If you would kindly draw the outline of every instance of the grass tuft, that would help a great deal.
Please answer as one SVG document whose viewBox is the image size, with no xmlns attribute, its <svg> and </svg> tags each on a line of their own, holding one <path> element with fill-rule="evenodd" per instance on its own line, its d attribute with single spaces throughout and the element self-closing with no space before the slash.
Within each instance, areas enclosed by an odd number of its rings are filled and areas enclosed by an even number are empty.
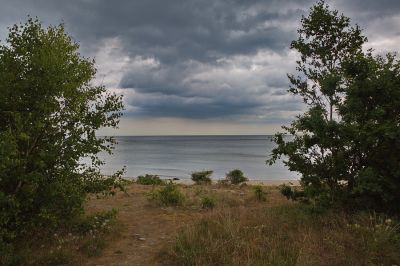
<svg viewBox="0 0 400 266">
<path fill-rule="evenodd" d="M 203 197 L 201 201 L 201 205 L 203 209 L 213 209 L 215 207 L 216 203 L 216 202 L 215 198 L 208 196 L 204 196 L 206 197 Z"/>
<path fill-rule="evenodd" d="M 106 245 L 106 243 L 103 237 L 99 236 L 95 236 L 94 238 L 89 239 L 82 245 L 80 249 L 86 256 L 91 257 L 97 257 L 101 255 Z"/>
<path fill-rule="evenodd" d="M 258 202 L 259 201 L 265 201 L 266 199 L 266 193 L 261 185 L 257 185 L 253 187 L 254 194 Z"/>
</svg>

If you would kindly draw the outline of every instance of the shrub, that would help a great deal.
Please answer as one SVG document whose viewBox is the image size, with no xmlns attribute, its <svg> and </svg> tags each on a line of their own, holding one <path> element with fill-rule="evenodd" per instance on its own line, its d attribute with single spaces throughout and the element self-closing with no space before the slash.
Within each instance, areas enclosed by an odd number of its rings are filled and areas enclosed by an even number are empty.
<svg viewBox="0 0 400 266">
<path fill-rule="evenodd" d="M 207 171 L 193 172 L 191 175 L 191 179 L 197 184 L 209 184 L 212 182 L 210 176 L 212 175 L 213 171 L 209 170 Z"/>
<path fill-rule="evenodd" d="M 15 248 L 12 244 L 3 242 L 0 241 L 0 265 L 23 265 L 25 260 L 25 257 L 20 254 L 17 253 Z"/>
<path fill-rule="evenodd" d="M 147 174 L 143 176 L 138 176 L 136 182 L 137 183 L 143 185 L 161 185 L 165 184 L 165 181 L 160 179 L 159 176 L 155 175 L 151 175 Z"/>
<path fill-rule="evenodd" d="M 244 175 L 242 171 L 238 169 L 235 169 L 226 174 L 226 179 L 232 184 L 239 184 L 243 182 L 248 181 L 248 180 Z"/>
<path fill-rule="evenodd" d="M 100 256 L 102 253 L 106 245 L 106 243 L 103 237 L 99 236 L 95 236 L 95 237 L 89 239 L 82 245 L 80 249 L 83 253 L 89 257 L 91 257 Z"/>
<path fill-rule="evenodd" d="M 75 226 L 78 232 L 82 234 L 86 234 L 90 232 L 105 232 L 108 230 L 110 223 L 112 223 L 115 219 L 118 213 L 118 210 L 113 208 L 112 210 L 108 211 L 99 212 L 92 216 L 90 216 L 78 222 Z"/>
<path fill-rule="evenodd" d="M 255 196 L 258 201 L 265 201 L 266 199 L 265 194 L 267 193 L 262 189 L 264 188 L 260 185 L 257 185 L 253 187 L 254 192 Z"/>
<path fill-rule="evenodd" d="M 153 201 L 155 201 L 162 205 L 169 206 L 178 206 L 183 204 L 184 200 L 184 196 L 179 190 L 176 184 L 175 184 L 171 181 L 170 181 L 162 188 L 156 191 L 154 191 L 149 194 L 149 199 Z"/>
<path fill-rule="evenodd" d="M 216 202 L 215 198 L 207 196 L 206 196 L 204 197 L 203 197 L 201 201 L 201 205 L 203 209 L 213 209 L 215 207 L 216 203 Z"/>
<path fill-rule="evenodd" d="M 283 184 L 279 186 L 279 189 L 280 193 L 288 199 L 293 199 L 293 197 L 294 193 L 292 189 L 289 185 Z"/>
<path fill-rule="evenodd" d="M 48 266 L 54 266 L 65 265 L 69 264 L 71 259 L 72 259 L 72 255 L 61 250 L 60 250 L 53 252 L 46 255 L 42 257 L 37 261 L 37 265 Z"/>
</svg>

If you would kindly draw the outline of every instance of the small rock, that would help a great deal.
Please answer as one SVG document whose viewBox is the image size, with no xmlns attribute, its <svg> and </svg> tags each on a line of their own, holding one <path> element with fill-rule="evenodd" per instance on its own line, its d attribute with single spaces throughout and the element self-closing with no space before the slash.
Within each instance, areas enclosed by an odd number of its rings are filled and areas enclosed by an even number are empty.
<svg viewBox="0 0 400 266">
<path fill-rule="evenodd" d="M 138 240 L 143 241 L 147 240 L 145 239 L 147 238 L 139 237 Z"/>
</svg>

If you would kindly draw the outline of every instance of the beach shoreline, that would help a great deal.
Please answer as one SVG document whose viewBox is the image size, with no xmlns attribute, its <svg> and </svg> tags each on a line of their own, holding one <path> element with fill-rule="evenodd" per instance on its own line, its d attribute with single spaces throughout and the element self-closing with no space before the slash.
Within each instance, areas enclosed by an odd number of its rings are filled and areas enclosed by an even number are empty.
<svg viewBox="0 0 400 266">
<path fill-rule="evenodd" d="M 284 184 L 298 186 L 299 184 L 299 180 L 249 180 L 245 182 L 245 183 L 249 185 L 253 185 L 272 186 L 279 186 Z M 195 182 L 189 179 L 181 179 L 179 180 L 174 180 L 175 183 L 180 184 L 189 185 L 193 185 L 196 183 Z M 213 180 L 213 183 L 216 183 L 222 180 Z"/>
<path fill-rule="evenodd" d="M 286 184 L 287 185 L 295 186 L 299 186 L 300 185 L 299 180 L 284 179 L 280 180 L 268 179 L 263 180 L 259 179 L 250 179 L 244 183 L 251 185 L 273 186 L 278 186 Z M 195 185 L 195 182 L 190 179 L 181 179 L 165 178 L 161 178 L 164 180 L 170 180 L 177 184 L 188 185 Z M 220 181 L 222 181 L 225 179 L 216 179 L 218 180 L 213 179 L 211 183 L 216 184 Z M 124 177 L 124 179 L 131 180 L 136 180 L 136 178 L 132 177 Z"/>
</svg>

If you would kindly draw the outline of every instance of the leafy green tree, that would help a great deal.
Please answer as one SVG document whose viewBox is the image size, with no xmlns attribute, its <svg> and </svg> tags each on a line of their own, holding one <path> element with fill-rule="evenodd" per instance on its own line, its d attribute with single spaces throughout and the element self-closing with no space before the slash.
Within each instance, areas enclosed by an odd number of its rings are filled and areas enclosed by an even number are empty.
<svg viewBox="0 0 400 266">
<path fill-rule="evenodd" d="M 352 27 L 348 18 L 336 11 L 331 11 L 328 5 L 321 1 L 310 9 L 309 15 L 301 20 L 301 27 L 298 31 L 299 35 L 298 39 L 292 42 L 291 47 L 300 53 L 300 59 L 297 63 L 298 76 L 288 75 L 291 85 L 289 90 L 292 94 L 301 96 L 308 107 L 307 112 L 300 116 L 289 126 L 283 127 L 286 132 L 275 135 L 274 141 L 278 144 L 268 161 L 271 165 L 284 154 L 288 159 L 285 163 L 291 171 L 299 172 L 302 176 L 301 180 L 304 190 L 301 194 L 307 194 L 309 199 L 329 203 L 335 202 L 342 192 L 342 181 L 349 179 L 342 143 L 337 136 L 340 129 L 340 115 L 337 111 L 343 100 L 345 89 L 343 75 L 342 62 L 362 53 L 362 45 L 366 40 L 358 26 Z M 292 135 L 292 138 L 285 138 L 286 134 Z"/>
<path fill-rule="evenodd" d="M 394 212 L 400 212 L 399 202 L 400 198 L 400 124 L 400 62 L 393 54 L 389 54 L 385 57 L 379 56 L 374 57 L 369 53 L 350 60 L 343 64 L 347 81 L 346 97 L 339 110 L 343 120 L 343 132 L 341 136 L 347 148 L 347 153 L 346 157 L 351 175 L 346 187 L 357 205 L 372 209 Z"/>
<path fill-rule="evenodd" d="M 111 152 L 114 141 L 112 137 L 98 137 L 95 132 L 102 127 L 117 127 L 123 106 L 121 97 L 110 93 L 102 86 L 94 86 L 91 82 L 96 73 L 93 60 L 82 57 L 78 52 L 79 46 L 65 31 L 63 25 L 43 28 L 40 22 L 29 18 L 25 24 L 18 24 L 10 28 L 7 40 L 0 47 L 0 232 L 0 237 L 6 240 L 25 233 L 33 227 L 58 224 L 66 221 L 81 213 L 87 193 L 112 193 L 114 188 L 121 187 L 120 171 L 108 178 L 100 174 L 99 167 L 103 163 L 96 154 L 102 151 Z M 82 158 L 89 158 L 91 163 L 87 164 L 83 163 Z"/>
<path fill-rule="evenodd" d="M 336 11 L 331 11 L 328 5 L 321 1 L 311 8 L 309 15 L 301 19 L 302 27 L 298 30 L 299 38 L 291 43 L 291 47 L 300 53 L 301 59 L 297 61 L 299 76 L 288 75 L 291 83 L 290 92 L 303 98 L 308 110 L 297 118 L 290 126 L 284 127 L 285 132 L 276 134 L 274 140 L 278 144 L 267 163 L 271 164 L 284 155 L 287 159 L 285 163 L 291 171 L 295 171 L 301 174 L 302 191 L 289 191 L 285 189 L 286 194 L 292 198 L 327 206 L 338 205 L 355 205 L 367 207 L 389 207 L 385 204 L 398 198 L 398 192 L 393 191 L 399 186 L 399 147 L 395 145 L 391 151 L 389 143 L 398 143 L 399 113 L 390 109 L 398 110 L 398 66 L 393 56 L 389 56 L 386 61 L 382 58 L 374 58 L 369 51 L 366 55 L 362 50 L 363 43 L 367 41 L 358 26 L 352 27 L 349 19 Z M 380 164 L 383 160 L 390 162 L 387 167 Z M 376 199 L 376 205 L 370 204 Z"/>
</svg>

